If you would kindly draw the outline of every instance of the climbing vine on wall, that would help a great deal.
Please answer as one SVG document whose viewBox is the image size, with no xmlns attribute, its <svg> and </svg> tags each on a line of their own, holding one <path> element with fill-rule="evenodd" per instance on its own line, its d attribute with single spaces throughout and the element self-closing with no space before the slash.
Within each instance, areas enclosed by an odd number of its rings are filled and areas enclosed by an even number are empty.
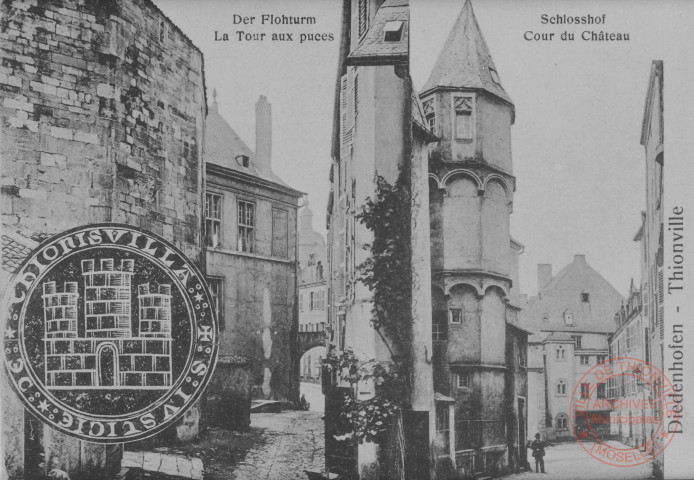
<svg viewBox="0 0 694 480">
<path fill-rule="evenodd" d="M 374 241 L 371 247 L 371 256 L 360 265 L 360 280 L 373 292 L 372 325 L 379 333 L 384 334 L 386 343 L 391 342 L 393 357 L 400 357 L 409 350 L 411 327 L 411 287 L 410 232 L 410 193 L 407 180 L 407 173 L 403 168 L 394 186 L 390 184 L 379 174 L 375 179 L 376 186 L 375 199 L 368 197 L 356 218 L 373 232 Z"/>
<path fill-rule="evenodd" d="M 343 398 L 343 404 L 341 410 L 341 423 L 337 430 L 336 440 L 347 440 L 357 443 L 367 441 L 379 443 L 400 413 L 403 400 L 406 396 L 403 390 L 403 379 L 402 364 L 391 362 L 378 362 L 374 360 L 363 362 L 358 360 L 351 349 L 347 349 L 344 353 L 329 355 L 325 363 L 331 368 L 343 371 L 342 379 L 349 382 L 352 386 L 360 382 L 371 381 L 375 390 L 373 397 L 365 400 L 359 400 L 347 395 Z"/>
<path fill-rule="evenodd" d="M 411 341 L 411 305 L 410 198 L 408 172 L 402 169 L 394 186 L 378 174 L 375 178 L 375 196 L 367 198 L 356 218 L 374 234 L 369 258 L 359 266 L 359 280 L 373 293 L 371 326 L 379 333 L 391 355 L 390 361 L 380 362 L 372 361 L 360 362 L 350 349 L 328 357 L 332 368 L 339 369 L 343 380 L 348 381 L 353 388 L 361 382 L 372 381 L 374 390 L 373 396 L 365 401 L 345 396 L 341 412 L 343 432 L 335 438 L 359 442 L 370 441 L 379 443 L 393 425 L 408 401 L 407 388 L 410 366 L 407 360 Z"/>
</svg>

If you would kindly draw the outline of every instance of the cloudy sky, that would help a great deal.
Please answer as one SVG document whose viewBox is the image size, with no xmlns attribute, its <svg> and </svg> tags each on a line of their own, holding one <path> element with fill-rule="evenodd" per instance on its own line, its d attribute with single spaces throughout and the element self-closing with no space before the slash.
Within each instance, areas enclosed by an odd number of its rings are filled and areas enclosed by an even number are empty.
<svg viewBox="0 0 694 480">
<path fill-rule="evenodd" d="M 472 3 L 502 82 L 516 106 L 516 121 L 512 131 L 514 171 L 517 181 L 511 234 L 526 247 L 521 259 L 521 292 L 535 294 L 537 263 L 552 263 L 555 273 L 580 253 L 624 295 L 632 278 L 639 279 L 639 248 L 632 240 L 640 224 L 640 211 L 645 208 L 644 154 L 639 139 L 651 59 L 665 59 L 666 93 L 669 73 L 682 66 L 668 63 L 668 58 L 683 58 L 690 42 L 673 42 L 693 21 L 691 11 L 680 1 L 656 8 L 657 2 L 622 1 L 598 2 L 479 0 Z M 290 185 L 309 194 L 316 228 L 325 233 L 325 207 L 329 188 L 330 140 L 341 0 L 265 1 L 167 0 L 156 3 L 204 52 L 208 98 L 216 87 L 220 112 L 247 144 L 254 149 L 254 104 L 261 93 L 273 104 L 273 170 Z M 416 86 L 423 86 L 462 4 L 462 0 L 413 1 L 411 17 L 412 75 Z M 606 15 L 606 25 L 578 26 L 542 25 L 541 15 Z M 261 14 L 315 16 L 316 25 L 295 27 L 259 25 Z M 236 32 L 294 32 L 294 42 L 284 43 L 238 41 Z M 584 42 L 578 38 L 584 30 L 630 33 L 630 42 Z M 561 34 L 565 30 L 577 34 L 575 42 L 537 42 L 524 40 L 525 31 Z M 334 41 L 299 43 L 299 33 L 333 33 Z M 234 15 L 256 17 L 254 24 L 234 25 Z M 214 41 L 215 33 L 227 32 L 232 39 L 227 42 Z"/>
</svg>

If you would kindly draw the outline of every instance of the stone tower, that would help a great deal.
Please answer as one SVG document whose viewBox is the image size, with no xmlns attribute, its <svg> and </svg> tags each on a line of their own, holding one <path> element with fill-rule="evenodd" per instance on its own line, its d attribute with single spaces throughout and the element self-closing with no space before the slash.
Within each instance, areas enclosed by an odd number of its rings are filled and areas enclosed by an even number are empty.
<svg viewBox="0 0 694 480">
<path fill-rule="evenodd" d="M 516 328 L 518 305 L 514 281 L 517 276 L 517 257 L 523 247 L 510 238 L 509 224 L 515 181 L 512 174 L 511 127 L 514 121 L 514 106 L 503 86 L 474 14 L 471 3 L 467 0 L 420 95 L 425 119 L 439 141 L 432 149 L 429 162 L 432 290 L 432 334 L 435 356 L 435 390 L 455 399 L 456 450 L 479 450 L 486 457 L 485 464 L 504 463 L 508 447 L 511 463 L 517 462 L 518 423 L 507 420 L 526 408 L 514 398 L 525 394 L 515 391 L 517 364 L 515 349 L 523 349 L 525 333 Z M 473 459 L 456 458 L 458 468 L 474 471 Z"/>
</svg>

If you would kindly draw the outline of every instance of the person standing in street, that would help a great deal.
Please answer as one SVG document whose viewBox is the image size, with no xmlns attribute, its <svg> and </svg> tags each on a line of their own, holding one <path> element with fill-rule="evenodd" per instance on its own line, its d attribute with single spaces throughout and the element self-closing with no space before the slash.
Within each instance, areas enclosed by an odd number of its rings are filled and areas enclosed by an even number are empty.
<svg viewBox="0 0 694 480">
<path fill-rule="evenodd" d="M 540 440 L 541 436 L 539 433 L 536 433 L 534 441 L 529 446 L 532 450 L 532 455 L 535 459 L 535 463 L 536 473 L 546 473 L 544 467 L 544 455 L 545 457 L 544 443 Z"/>
</svg>

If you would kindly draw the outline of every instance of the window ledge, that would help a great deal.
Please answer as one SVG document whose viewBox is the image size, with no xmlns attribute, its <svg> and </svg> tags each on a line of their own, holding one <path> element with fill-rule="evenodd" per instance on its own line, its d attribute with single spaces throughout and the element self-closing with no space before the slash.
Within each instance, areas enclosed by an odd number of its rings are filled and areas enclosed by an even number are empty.
<svg viewBox="0 0 694 480">
<path fill-rule="evenodd" d="M 281 263 L 294 264 L 296 260 L 290 259 L 285 259 L 274 257 L 270 257 L 246 252 L 242 252 L 234 250 L 225 249 L 220 247 L 206 247 L 206 251 L 215 253 L 219 253 L 236 256 L 239 256 L 261 260 L 265 260 L 277 262 Z"/>
</svg>

